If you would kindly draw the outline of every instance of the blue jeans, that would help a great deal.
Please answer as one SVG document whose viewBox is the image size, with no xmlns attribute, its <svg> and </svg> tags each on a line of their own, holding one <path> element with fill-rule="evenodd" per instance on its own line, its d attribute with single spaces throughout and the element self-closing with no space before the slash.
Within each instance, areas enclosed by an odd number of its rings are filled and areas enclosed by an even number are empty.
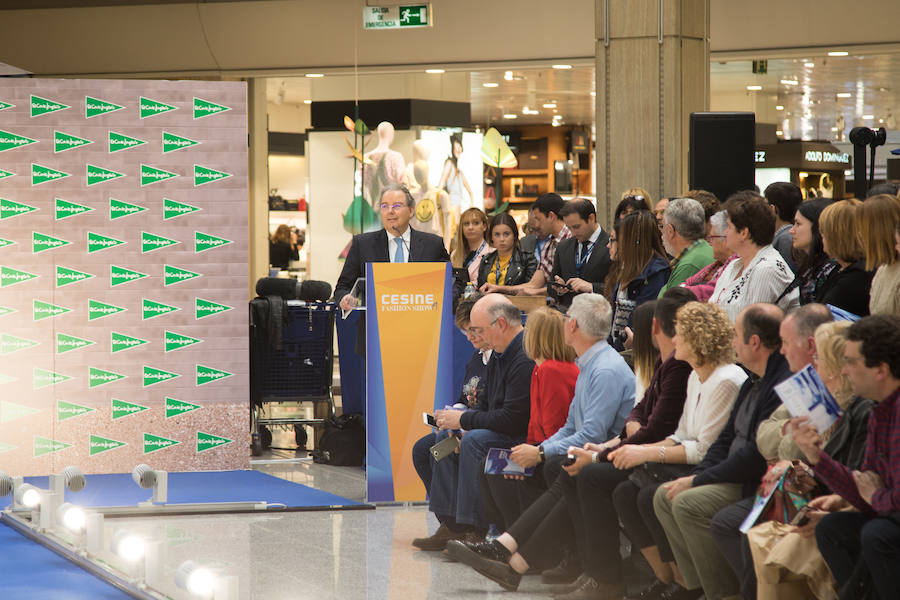
<svg viewBox="0 0 900 600">
<path fill-rule="evenodd" d="M 488 524 L 481 506 L 479 476 L 483 461 L 490 447 L 508 448 L 523 441 L 495 431 L 484 429 L 476 429 L 465 433 L 460 443 L 459 454 L 453 454 L 436 463 L 428 449 L 446 436 L 446 432 L 431 433 L 418 440 L 413 447 L 413 462 L 417 472 L 424 484 L 430 500 L 429 508 L 437 517 L 452 517 L 457 523 L 486 528 Z"/>
</svg>

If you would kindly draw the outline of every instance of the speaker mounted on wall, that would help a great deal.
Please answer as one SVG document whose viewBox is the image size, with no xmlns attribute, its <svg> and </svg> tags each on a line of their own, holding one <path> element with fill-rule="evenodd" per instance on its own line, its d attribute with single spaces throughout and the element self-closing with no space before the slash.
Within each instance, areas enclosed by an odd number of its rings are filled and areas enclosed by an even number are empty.
<svg viewBox="0 0 900 600">
<path fill-rule="evenodd" d="M 690 189 L 702 189 L 712 192 L 723 202 L 734 192 L 753 188 L 755 184 L 755 114 L 750 112 L 703 112 L 690 114 L 689 183 Z"/>
</svg>

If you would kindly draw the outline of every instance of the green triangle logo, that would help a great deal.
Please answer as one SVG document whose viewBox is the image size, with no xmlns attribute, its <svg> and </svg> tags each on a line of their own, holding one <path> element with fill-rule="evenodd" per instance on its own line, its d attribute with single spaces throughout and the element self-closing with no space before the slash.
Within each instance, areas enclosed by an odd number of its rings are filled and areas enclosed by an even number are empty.
<svg viewBox="0 0 900 600">
<path fill-rule="evenodd" d="M 201 319 L 224 312 L 228 310 L 232 310 L 235 308 L 226 304 L 220 304 L 211 300 L 205 300 L 202 298 L 197 298 L 194 302 L 194 318 Z"/>
<path fill-rule="evenodd" d="M 54 153 L 64 152 L 65 151 L 70 150 L 93 143 L 93 141 L 62 132 L 58 131 L 54 131 Z"/>
<path fill-rule="evenodd" d="M 35 95 L 31 95 L 30 102 L 31 117 L 39 116 L 40 115 L 55 112 L 69 108 L 69 106 L 58 102 L 40 97 Z"/>
<path fill-rule="evenodd" d="M 195 234 L 195 253 L 199 253 L 218 247 L 232 243 L 232 240 L 225 239 L 201 232 L 197 231 Z"/>
<path fill-rule="evenodd" d="M 120 218 L 146 211 L 148 210 L 146 207 L 117 200 L 113 198 L 109 198 L 109 216 L 110 220 L 114 220 Z"/>
<path fill-rule="evenodd" d="M 3 266 L 0 269 L 0 287 L 6 287 L 18 284 L 39 277 L 37 274 L 30 273 Z"/>
<path fill-rule="evenodd" d="M 85 96 L 85 118 L 90 118 L 114 112 L 126 108 L 124 107 L 105 100 L 94 98 L 89 96 Z"/>
<path fill-rule="evenodd" d="M 5 171 L 1 169 L 0 170 L 0 179 L 1 179 L 9 177 L 14 176 L 14 173 Z"/>
<path fill-rule="evenodd" d="M 0 423 L 5 423 L 32 415 L 40 412 L 42 410 L 6 401 L 0 401 Z"/>
<path fill-rule="evenodd" d="M 233 440 L 200 431 L 197 431 L 197 453 L 201 452 L 222 446 L 233 442 Z"/>
<path fill-rule="evenodd" d="M 50 371 L 38 368 L 33 368 L 33 389 L 37 390 L 46 387 L 58 384 L 71 379 L 73 377 Z"/>
<path fill-rule="evenodd" d="M 125 335 L 117 332 L 111 332 L 111 351 L 114 353 L 128 350 L 148 343 L 150 341 Z"/>
<path fill-rule="evenodd" d="M 126 375 L 121 374 L 92 367 L 89 367 L 89 388 L 97 387 L 111 383 L 126 378 Z"/>
<path fill-rule="evenodd" d="M 180 377 L 180 374 L 174 373 L 151 367 L 145 365 L 143 368 L 143 387 L 147 387 L 172 379 Z"/>
<path fill-rule="evenodd" d="M 160 316 L 164 314 L 181 310 L 180 308 L 157 302 L 144 298 L 142 301 L 142 320 L 145 320 Z"/>
<path fill-rule="evenodd" d="M 199 386 L 218 380 L 233 376 L 233 373 L 231 373 L 206 366 L 197 364 L 196 367 L 196 385 Z"/>
<path fill-rule="evenodd" d="M 33 232 L 32 241 L 32 253 L 35 254 L 49 250 L 69 245 L 72 242 L 37 232 Z"/>
<path fill-rule="evenodd" d="M 33 302 L 33 320 L 37 321 L 58 316 L 72 311 L 72 309 L 34 299 Z"/>
<path fill-rule="evenodd" d="M 201 408 L 200 405 L 193 404 L 178 400 L 174 398 L 166 397 L 165 400 L 165 408 L 166 418 L 172 418 Z"/>
<path fill-rule="evenodd" d="M 15 105 L 7 102 L 0 101 L 0 111 L 10 108 L 15 107 Z"/>
<path fill-rule="evenodd" d="M 140 97 L 140 118 L 142 119 L 178 109 L 177 107 L 144 97 Z"/>
<path fill-rule="evenodd" d="M 14 445 L 7 444 L 0 442 L 0 453 L 8 452 L 17 448 L 17 446 L 12 446 Z"/>
<path fill-rule="evenodd" d="M 90 340 L 77 337 L 61 333 L 57 333 L 57 338 L 56 353 L 60 354 L 95 344 L 95 342 Z"/>
<path fill-rule="evenodd" d="M 76 203 L 63 200 L 59 198 L 55 198 L 55 220 L 61 220 L 82 213 L 93 211 L 94 209 L 90 207 Z"/>
<path fill-rule="evenodd" d="M 87 243 L 88 253 L 94 253 L 121 245 L 126 243 L 125 241 L 103 235 L 89 231 L 87 234 Z"/>
<path fill-rule="evenodd" d="M 123 401 L 118 399 L 112 398 L 111 403 L 112 420 L 115 420 L 139 413 L 149 409 L 148 407 Z"/>
<path fill-rule="evenodd" d="M 127 445 L 125 442 L 110 439 L 91 434 L 89 437 L 89 455 L 91 456 L 112 450 Z"/>
<path fill-rule="evenodd" d="M 86 167 L 87 181 L 87 185 L 90 186 L 97 184 L 114 180 L 125 176 L 125 174 L 117 172 L 94 165 L 88 164 Z"/>
<path fill-rule="evenodd" d="M 36 186 L 48 182 L 70 177 L 71 174 L 34 163 L 31 163 L 31 172 L 32 186 Z"/>
<path fill-rule="evenodd" d="M 37 140 L 13 133 L 1 130 L 0 131 L 0 152 L 22 147 L 35 143 L 39 140 Z"/>
<path fill-rule="evenodd" d="M 193 99 L 193 118 L 198 119 L 222 112 L 230 110 L 232 108 L 215 103 L 195 97 Z"/>
<path fill-rule="evenodd" d="M 38 208 L 30 205 L 24 204 L 1 198 L 0 199 L 0 220 L 6 219 L 25 214 L 38 210 Z"/>
<path fill-rule="evenodd" d="M 61 401 L 57 401 L 57 421 L 59 422 L 90 413 L 95 411 L 96 409 L 72 403 Z"/>
<path fill-rule="evenodd" d="M 178 174 L 153 167 L 145 164 L 141 164 L 141 187 L 161 182 L 178 176 Z"/>
<path fill-rule="evenodd" d="M 215 170 L 210 168 L 194 164 L 194 185 L 195 187 L 207 184 L 219 180 L 227 178 L 232 176 L 232 174 Z"/>
<path fill-rule="evenodd" d="M 164 220 L 167 220 L 195 212 L 201 210 L 200 208 L 189 204 L 181 203 L 175 201 L 164 197 Z"/>
<path fill-rule="evenodd" d="M 139 272 L 114 265 L 111 265 L 110 270 L 111 286 L 116 286 L 148 277 L 146 273 Z"/>
<path fill-rule="evenodd" d="M 201 276 L 201 274 L 169 265 L 164 265 L 164 286 L 172 285 Z"/>
<path fill-rule="evenodd" d="M 0 385 L 10 383 L 18 380 L 18 378 L 13 376 L 6 375 L 0 374 Z"/>
<path fill-rule="evenodd" d="M 202 342 L 203 340 L 170 331 L 165 331 L 164 337 L 165 345 L 165 352 L 168 352 L 176 350 Z"/>
<path fill-rule="evenodd" d="M 7 307 L 0 306 L 0 317 L 17 312 L 17 311 L 18 310 Z"/>
<path fill-rule="evenodd" d="M 16 244 L 16 242 L 11 240 L 0 238 L 0 248 Z"/>
<path fill-rule="evenodd" d="M 141 253 L 147 253 L 180 243 L 179 241 L 159 236 L 142 230 L 141 237 Z"/>
<path fill-rule="evenodd" d="M 88 306 L 89 320 L 90 321 L 110 316 L 128 310 L 125 308 L 93 300 L 89 300 Z"/>
<path fill-rule="evenodd" d="M 163 154 L 191 147 L 201 143 L 198 141 L 163 131 L 162 136 L 162 140 Z"/>
<path fill-rule="evenodd" d="M 33 446 L 33 457 L 37 458 L 44 455 L 59 452 L 73 446 L 73 444 L 62 442 L 39 436 L 35 436 Z"/>
<path fill-rule="evenodd" d="M 56 266 L 56 287 L 61 287 L 85 280 L 94 278 L 95 276 L 89 273 L 79 271 L 61 266 Z"/>
<path fill-rule="evenodd" d="M 180 444 L 181 442 L 154 435 L 148 433 L 144 433 L 143 452 L 145 455 L 174 445 Z"/>
<path fill-rule="evenodd" d="M 32 340 L 21 338 L 7 334 L 2 334 L 0 337 L 0 355 L 5 355 L 10 354 L 29 348 L 39 345 L 39 342 Z"/>
<path fill-rule="evenodd" d="M 124 135 L 116 132 L 110 131 L 108 135 L 108 143 L 109 153 L 113 153 L 140 146 L 149 142 L 145 140 Z"/>
</svg>

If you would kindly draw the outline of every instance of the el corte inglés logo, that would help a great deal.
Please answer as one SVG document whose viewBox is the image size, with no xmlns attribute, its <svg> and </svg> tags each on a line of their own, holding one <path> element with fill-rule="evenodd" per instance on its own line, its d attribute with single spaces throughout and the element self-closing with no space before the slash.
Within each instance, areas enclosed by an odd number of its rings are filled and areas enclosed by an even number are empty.
<svg viewBox="0 0 900 600">
<path fill-rule="evenodd" d="M 17 312 L 16 310 L 11 308 L 7 307 L 0 306 L 0 317 Z"/>
<path fill-rule="evenodd" d="M 31 273 L 14 269 L 4 266 L 0 266 L 0 287 L 6 287 L 22 283 L 29 280 L 40 277 L 38 275 Z"/>
<path fill-rule="evenodd" d="M 111 332 L 111 351 L 114 353 L 127 350 L 149 343 L 149 341 L 135 337 L 129 336 L 116 332 Z"/>
<path fill-rule="evenodd" d="M 71 174 L 34 163 L 31 163 L 31 170 L 32 186 L 35 186 L 49 182 L 69 177 L 71 176 Z"/>
<path fill-rule="evenodd" d="M 13 104 L 2 101 L 0 101 L 0 111 L 15 107 L 15 105 Z"/>
<path fill-rule="evenodd" d="M 14 176 L 14 173 L 6 171 L 0 169 L 0 179 L 6 178 L 9 177 Z"/>
<path fill-rule="evenodd" d="M 233 376 L 233 374 L 228 372 L 216 369 L 206 366 L 198 364 L 196 367 L 196 385 L 198 386 Z"/>
<path fill-rule="evenodd" d="M 189 204 L 181 203 L 175 201 L 164 197 L 164 220 L 175 218 L 184 215 L 201 210 L 200 208 Z"/>
<path fill-rule="evenodd" d="M 96 277 L 92 274 L 61 266 L 57 266 L 56 271 L 56 287 L 61 287 Z"/>
<path fill-rule="evenodd" d="M 142 119 L 178 109 L 176 107 L 168 104 L 144 97 L 140 97 L 140 118 Z"/>
<path fill-rule="evenodd" d="M 146 299 L 142 299 L 142 320 L 150 319 L 161 315 L 180 310 L 180 308 L 151 300 L 144 298 Z"/>
<path fill-rule="evenodd" d="M 115 440 L 101 437 L 91 433 L 89 443 L 90 448 L 89 453 L 91 456 L 121 447 L 127 445 L 125 442 Z"/>
<path fill-rule="evenodd" d="M 200 98 L 194 97 L 193 102 L 193 118 L 197 119 L 205 117 L 230 110 L 232 109 L 226 106 L 214 103 Z"/>
<path fill-rule="evenodd" d="M 66 449 L 72 447 L 72 444 L 64 442 L 58 441 L 43 437 L 35 436 L 33 446 L 33 456 L 36 458 L 44 455 L 61 451 Z"/>
<path fill-rule="evenodd" d="M 88 253 L 92 253 L 104 250 L 127 243 L 125 241 L 88 231 L 87 235 L 87 243 Z"/>
<path fill-rule="evenodd" d="M 180 441 L 173 440 L 147 433 L 144 433 L 143 453 L 146 454 L 154 452 L 175 445 L 182 443 Z"/>
<path fill-rule="evenodd" d="M 165 348 L 165 352 L 168 352 L 176 350 L 202 342 L 202 340 L 170 331 L 166 331 L 164 335 Z"/>
<path fill-rule="evenodd" d="M 33 302 L 33 320 L 37 321 L 71 312 L 72 309 L 42 301 L 34 299 Z"/>
<path fill-rule="evenodd" d="M 1 248 L 16 244 L 16 242 L 11 240 L 0 238 L 0 248 Z"/>
<path fill-rule="evenodd" d="M 178 173 L 171 172 L 144 164 L 141 164 L 141 187 L 150 185 L 176 177 L 178 177 Z"/>
<path fill-rule="evenodd" d="M 110 316 L 127 310 L 126 308 L 104 303 L 90 299 L 88 305 L 89 321 Z"/>
<path fill-rule="evenodd" d="M 179 241 L 167 238 L 144 231 L 141 232 L 141 253 L 147 253 L 180 243 Z"/>
<path fill-rule="evenodd" d="M 162 141 L 163 153 L 167 153 L 191 147 L 200 144 L 200 142 L 189 138 L 183 137 L 164 131 L 162 134 Z"/>
<path fill-rule="evenodd" d="M 93 412 L 97 409 L 72 403 L 61 401 L 57 401 L 57 421 L 62 421 Z"/>
<path fill-rule="evenodd" d="M 18 378 L 16 377 L 3 374 L 0 374 L 0 385 L 10 383 L 17 381 L 18 381 Z"/>
<path fill-rule="evenodd" d="M 37 140 L 13 133 L 1 130 L 0 131 L 0 152 L 22 147 L 35 143 L 39 140 Z"/>
<path fill-rule="evenodd" d="M 125 174 L 117 172 L 94 165 L 88 164 L 86 167 L 87 181 L 87 185 L 90 186 L 105 182 L 111 181 L 125 176 Z"/>
<path fill-rule="evenodd" d="M 55 198 L 55 220 L 60 220 L 83 213 L 93 211 L 94 209 L 90 207 L 76 203 L 67 201 L 59 198 Z"/>
<path fill-rule="evenodd" d="M 32 232 L 32 253 L 35 254 L 49 250 L 69 245 L 72 242 L 37 232 Z"/>
<path fill-rule="evenodd" d="M 54 153 L 62 152 L 83 146 L 93 143 L 93 141 L 59 131 L 54 131 Z"/>
<path fill-rule="evenodd" d="M 17 448 L 17 446 L 15 446 L 8 444 L 0 442 L 0 453 L 8 452 Z"/>
<path fill-rule="evenodd" d="M 92 388 L 108 384 L 128 377 L 125 375 L 93 367 L 89 367 L 89 387 Z"/>
<path fill-rule="evenodd" d="M 180 374 L 166 371 L 148 366 L 143 366 L 143 387 L 147 387 L 172 379 L 180 377 Z"/>
<path fill-rule="evenodd" d="M 89 96 L 85 96 L 85 117 L 90 118 L 124 109 L 125 107 L 100 99 L 94 98 Z"/>
<path fill-rule="evenodd" d="M 199 232 L 195 232 L 195 253 L 203 252 L 215 248 L 232 243 L 232 240 L 218 237 L 198 231 Z"/>
<path fill-rule="evenodd" d="M 74 336 L 61 333 L 57 333 L 57 354 L 60 354 L 95 344 L 95 342 L 90 340 L 81 338 Z"/>
<path fill-rule="evenodd" d="M 148 276 L 146 273 L 144 273 L 128 269 L 115 265 L 111 265 L 110 269 L 111 283 L 112 286 L 117 286 L 144 278 Z"/>
<path fill-rule="evenodd" d="M 128 136 L 116 132 L 110 131 L 108 135 L 108 143 L 109 153 L 113 153 L 143 145 L 148 141 Z"/>
<path fill-rule="evenodd" d="M 164 286 L 172 285 L 201 276 L 201 274 L 169 265 L 164 265 Z"/>
<path fill-rule="evenodd" d="M 40 115 L 55 112 L 69 108 L 69 106 L 56 101 L 47 99 L 34 95 L 32 95 L 30 99 L 30 105 L 31 117 L 39 116 Z"/>
<path fill-rule="evenodd" d="M 45 387 L 58 384 L 72 379 L 73 377 L 50 371 L 34 367 L 33 370 L 33 389 L 37 390 Z"/>
<path fill-rule="evenodd" d="M 112 419 L 115 420 L 122 418 L 148 410 L 148 407 L 137 404 L 126 402 L 112 397 L 111 402 L 111 407 Z"/>
<path fill-rule="evenodd" d="M 0 198 L 0 220 L 2 220 L 26 214 L 38 210 L 38 208 L 36 207 L 21 203 L 16 202 L 2 198 Z"/>
<path fill-rule="evenodd" d="M 194 404 L 185 402 L 174 398 L 166 397 L 165 400 L 165 406 L 166 418 L 172 418 L 188 412 L 200 409 L 201 406 Z"/>
<path fill-rule="evenodd" d="M 109 198 L 109 216 L 110 220 L 114 220 L 120 218 L 146 211 L 148 210 L 146 207 L 117 200 L 113 198 Z"/>
<path fill-rule="evenodd" d="M 27 417 L 41 412 L 41 410 L 27 406 L 6 401 L 0 401 L 0 423 L 5 423 Z"/>
<path fill-rule="evenodd" d="M 21 338 L 7 334 L 2 334 L 0 337 L 0 354 L 5 355 L 13 353 L 39 345 L 39 342 L 32 340 Z"/>
<path fill-rule="evenodd" d="M 210 168 L 194 164 L 194 185 L 195 187 L 207 184 L 216 181 L 233 176 L 229 173 L 215 170 Z"/>
<path fill-rule="evenodd" d="M 197 453 L 201 452 L 222 446 L 230 443 L 234 440 L 199 431 L 197 431 L 196 437 L 197 445 Z"/>
</svg>

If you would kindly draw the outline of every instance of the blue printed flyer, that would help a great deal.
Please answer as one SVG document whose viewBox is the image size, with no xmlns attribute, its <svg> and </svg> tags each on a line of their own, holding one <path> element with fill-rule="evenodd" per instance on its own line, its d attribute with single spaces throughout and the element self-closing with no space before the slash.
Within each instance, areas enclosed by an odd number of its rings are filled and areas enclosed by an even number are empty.
<svg viewBox="0 0 900 600">
<path fill-rule="evenodd" d="M 485 461 L 484 473 L 491 475 L 508 475 L 531 476 L 534 472 L 534 467 L 525 468 L 517 464 L 510 459 L 511 450 L 503 448 L 490 448 Z"/>
</svg>

